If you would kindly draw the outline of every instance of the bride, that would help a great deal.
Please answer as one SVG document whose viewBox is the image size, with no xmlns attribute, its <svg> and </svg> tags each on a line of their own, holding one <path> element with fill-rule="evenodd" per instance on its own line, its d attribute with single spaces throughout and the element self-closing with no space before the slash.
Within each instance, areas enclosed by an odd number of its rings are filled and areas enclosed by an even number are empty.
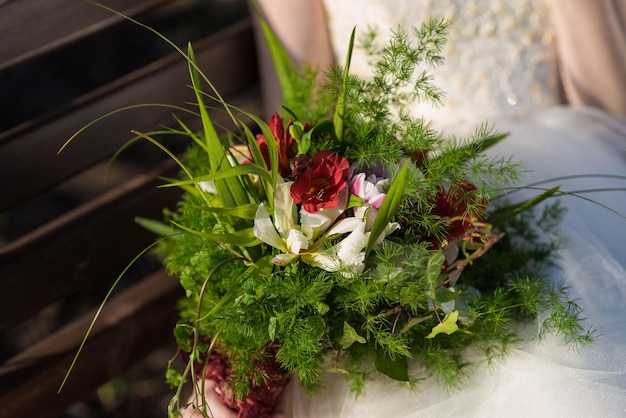
<svg viewBox="0 0 626 418">
<path fill-rule="evenodd" d="M 446 51 L 446 64 L 436 71 L 435 82 L 447 93 L 446 102 L 440 109 L 416 104 L 413 112 L 426 118 L 445 134 L 462 136 L 472 132 L 475 125 L 485 121 L 512 135 L 489 151 L 490 155 L 513 155 L 527 164 L 526 184 L 547 188 L 560 183 L 563 191 L 577 193 L 560 198 L 568 210 L 560 231 L 567 244 L 559 253 L 561 268 L 552 279 L 565 279 L 582 306 L 589 325 L 598 331 L 597 342 L 580 352 L 569 350 L 556 338 L 527 343 L 494 367 L 478 366 L 461 391 L 447 391 L 435 380 L 424 381 L 413 391 L 383 376 L 369 383 L 361 397 L 353 399 L 342 376 L 327 374 L 324 391 L 312 398 L 306 396 L 293 378 L 279 411 L 287 417 L 503 417 L 563 417 L 576 416 L 619 417 L 626 415 L 626 249 L 626 118 L 626 35 L 626 1 L 529 0 L 510 2 L 499 0 L 324 0 L 268 0 L 258 2 L 271 25 L 297 62 L 314 62 L 323 67 L 332 62 L 343 62 L 351 29 L 377 26 L 381 36 L 398 25 L 409 28 L 429 18 L 445 17 L 452 23 Z M 265 85 L 267 113 L 272 113 L 280 101 L 276 82 L 267 66 L 262 68 Z M 365 72 L 364 59 L 356 48 L 351 69 Z M 207 398 L 216 399 L 212 384 L 208 384 Z M 228 415 L 230 411 L 213 411 L 218 414 Z M 542 181 L 569 176 L 549 183 Z"/>
</svg>

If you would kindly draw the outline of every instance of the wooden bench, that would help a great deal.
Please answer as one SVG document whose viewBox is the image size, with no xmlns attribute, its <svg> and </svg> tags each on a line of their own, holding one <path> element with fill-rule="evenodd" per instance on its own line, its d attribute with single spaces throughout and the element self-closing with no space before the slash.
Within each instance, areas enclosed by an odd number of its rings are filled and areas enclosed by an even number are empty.
<svg viewBox="0 0 626 418">
<path fill-rule="evenodd" d="M 124 31 L 115 41 L 111 33 L 130 23 L 89 3 L 73 0 L 20 0 L 0 3 L 0 84 L 8 90 L 0 91 L 0 122 L 0 330 L 0 417 L 54 417 L 142 359 L 152 351 L 173 341 L 172 328 L 176 320 L 175 304 L 181 289 L 176 279 L 167 276 L 153 257 L 144 257 L 130 269 L 121 286 L 105 306 L 61 394 L 57 392 L 99 304 L 109 287 L 132 259 L 156 238 L 134 222 L 137 216 L 160 219 L 164 207 L 174 208 L 180 193 L 173 189 L 157 189 L 159 175 L 174 175 L 178 169 L 154 147 L 139 144 L 113 164 L 109 183 L 102 182 L 105 162 L 132 136 L 131 129 L 147 132 L 174 125 L 171 108 L 151 107 L 121 112 L 90 127 L 60 155 L 56 153 L 64 142 L 83 125 L 106 113 L 124 106 L 146 103 L 182 104 L 193 99 L 185 60 L 148 31 L 135 27 L 127 33 L 142 34 L 155 41 L 144 47 L 167 51 L 101 83 L 68 96 L 68 86 L 52 78 L 51 62 L 66 60 L 60 68 L 73 68 L 75 77 L 103 70 L 94 60 L 115 51 L 128 57 L 145 53 Z M 223 28 L 210 30 L 194 43 L 198 64 L 228 101 L 257 113 L 260 107 L 254 37 L 244 1 L 242 16 L 228 17 L 234 22 Z M 176 21 L 183 12 L 192 17 L 198 11 L 183 9 L 191 3 L 162 0 L 111 0 L 103 3 L 139 20 L 151 22 Z M 215 3 L 210 15 L 228 2 L 216 0 L 197 4 Z M 17 89 L 18 93 L 12 101 L 5 92 Z M 20 114 L 12 120 L 3 120 L 7 114 Z M 97 48 L 96 54 L 88 56 L 83 52 Z M 14 109 L 26 102 L 31 109 Z"/>
</svg>

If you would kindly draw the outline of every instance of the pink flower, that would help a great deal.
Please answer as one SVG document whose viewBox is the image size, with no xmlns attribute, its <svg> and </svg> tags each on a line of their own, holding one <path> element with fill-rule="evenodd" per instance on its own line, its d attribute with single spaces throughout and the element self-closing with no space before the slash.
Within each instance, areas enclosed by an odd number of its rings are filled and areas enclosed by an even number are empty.
<svg viewBox="0 0 626 418">
<path fill-rule="evenodd" d="M 351 193 L 359 197 L 363 200 L 364 205 L 370 206 L 376 209 L 379 209 L 386 195 L 385 190 L 388 186 L 389 180 L 388 178 L 379 178 L 372 174 L 368 176 L 364 173 L 359 173 L 352 178 L 351 183 Z"/>
<path fill-rule="evenodd" d="M 303 209 L 310 213 L 314 213 L 324 208 L 333 208 L 337 206 L 339 202 L 339 193 L 347 186 L 346 179 L 349 168 L 349 164 L 347 159 L 334 152 L 326 151 L 320 151 L 313 155 L 310 163 L 306 169 L 296 179 L 291 188 L 291 195 L 296 204 L 303 204 Z"/>
</svg>

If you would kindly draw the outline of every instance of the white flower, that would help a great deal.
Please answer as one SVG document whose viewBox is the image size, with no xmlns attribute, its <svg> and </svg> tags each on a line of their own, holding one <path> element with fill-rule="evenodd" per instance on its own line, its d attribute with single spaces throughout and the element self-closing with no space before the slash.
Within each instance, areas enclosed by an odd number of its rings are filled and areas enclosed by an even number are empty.
<svg viewBox="0 0 626 418">
<path fill-rule="evenodd" d="M 365 223 L 355 218 L 346 218 L 338 223 L 345 227 L 352 225 L 357 226 L 351 232 L 334 246 L 322 253 L 318 253 L 309 255 L 303 260 L 326 271 L 333 272 L 339 271 L 346 277 L 354 277 L 363 272 L 364 268 L 365 254 L 364 250 L 367 244 L 369 237 L 369 233 L 364 233 Z M 343 228 L 339 228 L 334 232 L 339 234 L 338 230 Z M 356 224 L 351 220 L 357 220 Z"/>
<path fill-rule="evenodd" d="M 339 272 L 348 277 L 356 277 L 365 270 L 366 249 L 370 235 L 371 224 L 367 222 L 360 216 L 352 216 L 337 220 L 345 210 L 349 194 L 347 188 L 340 195 L 339 205 L 335 208 L 326 208 L 314 213 L 309 213 L 302 209 L 298 215 L 298 208 L 291 196 L 290 189 L 293 182 L 277 184 L 274 198 L 274 213 L 271 217 L 265 205 L 260 203 L 255 216 L 254 234 L 259 240 L 281 251 L 272 260 L 275 264 L 286 265 L 297 257 L 301 257 L 302 261 L 330 272 Z M 398 223 L 389 223 L 375 244 L 381 243 L 384 238 L 400 227 Z M 329 248 L 319 250 L 323 242 L 336 242 Z"/>
<path fill-rule="evenodd" d="M 279 183 L 276 188 L 274 199 L 274 213 L 272 218 L 262 202 L 259 206 L 255 215 L 254 228 L 254 235 L 263 242 L 275 248 L 279 249 L 282 253 L 274 257 L 272 261 L 277 264 L 282 265 L 287 264 L 298 256 L 306 253 L 313 245 L 314 241 L 320 237 L 343 211 L 347 198 L 347 194 L 343 199 L 343 206 L 331 209 L 324 209 L 318 212 L 311 214 L 301 211 L 299 223 L 298 220 L 298 208 L 291 196 L 290 189 L 293 182 Z"/>
<path fill-rule="evenodd" d="M 330 272 L 339 272 L 346 277 L 354 277 L 359 275 L 365 270 L 365 259 L 366 255 L 365 251 L 370 237 L 370 232 L 366 231 L 367 225 L 365 221 L 355 217 L 348 217 L 339 221 L 329 229 L 325 235 L 330 238 L 340 235 L 348 234 L 329 249 L 319 253 L 303 256 L 304 261 Z M 377 240 L 376 244 L 380 244 L 387 236 L 400 227 L 398 223 L 389 223 L 381 235 Z"/>
</svg>

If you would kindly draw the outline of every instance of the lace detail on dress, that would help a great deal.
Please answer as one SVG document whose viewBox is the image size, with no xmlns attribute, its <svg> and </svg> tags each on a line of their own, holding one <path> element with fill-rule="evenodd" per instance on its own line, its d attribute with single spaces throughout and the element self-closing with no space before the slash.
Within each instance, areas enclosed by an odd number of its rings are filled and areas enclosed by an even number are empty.
<svg viewBox="0 0 626 418">
<path fill-rule="evenodd" d="M 505 113 L 515 115 L 525 113 L 532 109 L 556 104 L 558 99 L 552 50 L 553 35 L 546 7 L 541 0 L 517 0 L 512 2 L 503 0 L 369 0 L 346 1 L 324 0 L 328 15 L 330 34 L 338 63 L 342 63 L 346 54 L 349 35 L 355 25 L 363 32 L 366 27 L 378 27 L 381 40 L 399 25 L 411 32 L 411 28 L 429 19 L 445 18 L 452 23 L 444 55 L 447 62 L 435 71 L 434 83 L 446 93 L 445 105 L 438 109 L 422 104 L 416 104 L 414 111 L 415 116 L 423 115 L 441 128 L 462 124 L 474 124 L 480 120 Z M 358 73 L 366 72 L 367 66 L 363 52 L 357 48 L 354 52 L 352 70 Z"/>
</svg>

